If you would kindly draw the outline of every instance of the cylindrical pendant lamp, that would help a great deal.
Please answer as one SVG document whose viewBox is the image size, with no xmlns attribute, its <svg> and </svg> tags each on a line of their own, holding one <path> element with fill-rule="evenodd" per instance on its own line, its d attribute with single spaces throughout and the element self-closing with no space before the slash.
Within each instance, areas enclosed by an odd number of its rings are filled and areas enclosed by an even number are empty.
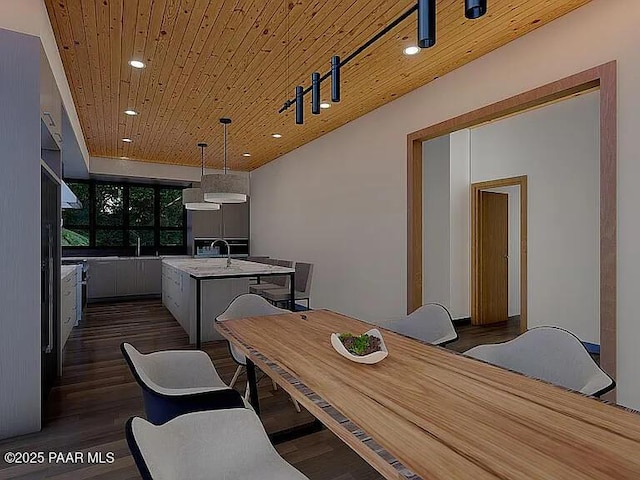
<svg viewBox="0 0 640 480">
<path fill-rule="evenodd" d="M 236 174 L 231 174 L 227 173 L 227 126 L 231 123 L 231 119 L 221 117 L 220 122 L 224 128 L 224 169 L 222 174 L 210 174 L 202 176 L 201 187 L 204 194 L 204 199 L 206 202 L 223 203 L 241 203 L 246 202 L 249 189 L 249 184 L 248 177 Z"/>
<path fill-rule="evenodd" d="M 487 9 L 487 0 L 465 0 L 465 17 L 469 19 L 477 19 L 481 17 L 486 13 Z"/>
<path fill-rule="evenodd" d="M 429 48 L 435 45 L 436 41 L 436 0 L 418 0 L 418 44 L 420 48 Z"/>
<path fill-rule="evenodd" d="M 202 190 L 201 188 L 188 188 L 182 190 L 182 202 L 187 210 L 220 210 L 220 205 L 216 203 L 205 202 Z M 199 143 L 198 146 L 201 150 L 201 173 L 204 177 L 204 150 L 208 145 L 205 143 Z"/>
</svg>

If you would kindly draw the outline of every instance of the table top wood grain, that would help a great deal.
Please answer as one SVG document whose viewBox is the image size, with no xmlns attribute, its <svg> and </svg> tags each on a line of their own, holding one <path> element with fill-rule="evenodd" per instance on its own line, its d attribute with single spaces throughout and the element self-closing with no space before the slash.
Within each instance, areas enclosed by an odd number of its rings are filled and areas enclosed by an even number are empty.
<svg viewBox="0 0 640 480">
<path fill-rule="evenodd" d="M 381 329 L 390 355 L 377 365 L 356 364 L 342 357 L 330 345 L 331 332 L 360 334 L 370 329 L 372 325 L 329 311 L 315 311 L 233 320 L 215 325 L 221 334 L 244 352 L 254 363 L 387 479 L 527 479 L 640 479 L 640 416 L 620 408 L 508 371 Z"/>
</svg>

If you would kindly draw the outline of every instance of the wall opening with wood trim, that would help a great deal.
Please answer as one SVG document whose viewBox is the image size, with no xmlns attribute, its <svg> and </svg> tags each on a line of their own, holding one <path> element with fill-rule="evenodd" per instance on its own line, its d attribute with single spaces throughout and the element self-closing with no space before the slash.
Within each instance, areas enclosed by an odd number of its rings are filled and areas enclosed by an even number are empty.
<svg viewBox="0 0 640 480">
<path fill-rule="evenodd" d="M 414 132 L 407 136 L 407 311 L 412 312 L 423 303 L 423 244 L 423 211 L 423 142 L 464 129 L 472 127 L 539 106 L 598 88 L 600 89 L 600 292 L 600 325 L 601 367 L 614 378 L 616 373 L 616 252 L 616 160 L 617 156 L 616 139 L 616 91 L 616 62 L 610 62 L 468 113 Z"/>
</svg>

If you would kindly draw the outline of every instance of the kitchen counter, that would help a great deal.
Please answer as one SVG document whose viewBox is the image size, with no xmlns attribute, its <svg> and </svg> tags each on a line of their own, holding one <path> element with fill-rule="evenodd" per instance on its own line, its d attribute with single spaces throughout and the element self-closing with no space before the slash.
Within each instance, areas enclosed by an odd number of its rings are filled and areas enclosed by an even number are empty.
<svg viewBox="0 0 640 480">
<path fill-rule="evenodd" d="M 64 279 L 73 272 L 75 275 L 76 271 L 76 265 L 62 265 L 61 268 L 61 279 Z"/>
<path fill-rule="evenodd" d="M 200 340 L 221 340 L 221 336 L 214 328 L 214 320 L 239 295 L 249 293 L 250 278 L 262 276 L 293 276 L 295 272 L 294 268 L 281 267 L 242 260 L 232 259 L 231 266 L 227 267 L 227 258 L 164 258 L 162 264 L 162 295 L 163 303 L 170 311 L 189 336 L 191 343 L 195 343 L 197 348 L 200 348 Z"/>
<path fill-rule="evenodd" d="M 173 267 L 188 274 L 193 278 L 208 279 L 235 277 L 281 274 L 286 275 L 296 271 L 292 268 L 284 267 L 252 262 L 244 260 L 232 259 L 231 266 L 227 267 L 227 258 L 200 258 L 170 259 L 164 258 L 163 263 Z"/>
</svg>

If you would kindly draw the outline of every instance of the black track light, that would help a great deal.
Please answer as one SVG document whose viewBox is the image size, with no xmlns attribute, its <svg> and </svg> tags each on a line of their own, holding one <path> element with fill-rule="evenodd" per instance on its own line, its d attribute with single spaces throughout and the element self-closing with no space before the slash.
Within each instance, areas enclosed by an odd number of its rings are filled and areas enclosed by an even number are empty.
<svg viewBox="0 0 640 480">
<path fill-rule="evenodd" d="M 436 0 L 418 0 L 418 44 L 420 48 L 428 48 L 434 46 L 436 42 Z"/>
<path fill-rule="evenodd" d="M 304 88 L 301 86 L 296 86 L 296 124 L 301 125 L 304 123 L 304 106 L 303 102 L 304 92 Z"/>
<path fill-rule="evenodd" d="M 312 114 L 316 115 L 320 113 L 321 89 L 321 74 L 318 72 L 314 72 L 312 75 Z"/>
<path fill-rule="evenodd" d="M 331 68 L 332 90 L 332 101 L 335 103 L 340 102 L 340 68 L 341 68 L 339 56 L 333 56 L 331 60 Z"/>
<path fill-rule="evenodd" d="M 481 17 L 486 13 L 487 9 L 487 0 L 465 0 L 465 17 L 469 19 L 477 19 Z"/>
</svg>

